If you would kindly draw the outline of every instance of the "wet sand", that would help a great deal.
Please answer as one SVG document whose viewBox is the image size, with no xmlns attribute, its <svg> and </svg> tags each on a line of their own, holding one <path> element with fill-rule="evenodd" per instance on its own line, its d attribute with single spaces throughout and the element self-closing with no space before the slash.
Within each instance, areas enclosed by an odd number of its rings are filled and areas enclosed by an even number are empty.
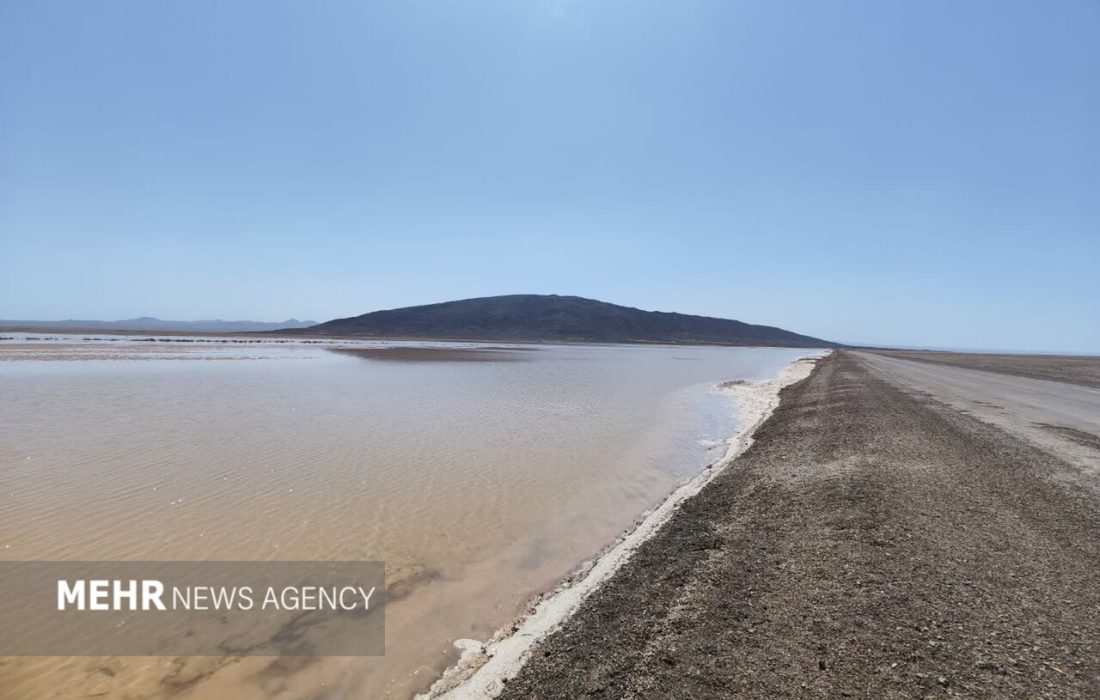
<svg viewBox="0 0 1100 700">
<path fill-rule="evenodd" d="M 821 362 L 809 378 L 783 391 L 781 404 L 743 455 L 690 500 L 555 633 L 533 648 L 527 664 L 504 687 L 505 698 L 868 697 L 1100 697 L 1100 495 L 1059 443 L 1034 444 L 1023 431 L 1011 432 L 964 409 L 938 386 L 948 380 L 904 372 L 903 365 L 876 363 L 873 356 L 841 351 Z M 1031 423 L 1039 407 L 998 404 L 1008 423 Z M 971 399 L 993 404 L 976 381 Z M 1017 358 L 1014 376 L 1027 371 L 1028 358 Z"/>
</svg>

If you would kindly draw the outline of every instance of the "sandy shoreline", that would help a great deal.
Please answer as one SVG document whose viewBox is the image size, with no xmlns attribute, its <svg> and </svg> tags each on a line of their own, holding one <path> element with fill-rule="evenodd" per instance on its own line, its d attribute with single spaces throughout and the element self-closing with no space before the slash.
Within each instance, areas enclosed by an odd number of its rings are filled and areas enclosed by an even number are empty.
<svg viewBox="0 0 1100 700">
<path fill-rule="evenodd" d="M 592 562 L 583 566 L 556 589 L 532 602 L 526 614 L 485 643 L 468 639 L 459 640 L 454 644 L 463 653 L 458 663 L 450 668 L 433 685 L 429 692 L 418 697 L 454 700 L 494 697 L 503 690 L 507 681 L 520 671 L 533 647 L 561 626 L 576 611 L 583 601 L 621 568 L 642 543 L 653 536 L 673 515 L 683 502 L 700 491 L 752 444 L 753 434 L 777 407 L 781 389 L 807 378 L 821 355 L 796 360 L 785 367 L 776 378 L 758 383 L 726 382 L 720 388 L 735 398 L 738 416 L 737 432 L 727 440 L 726 455 L 681 486 L 656 508 L 643 515 L 636 525 Z"/>
</svg>

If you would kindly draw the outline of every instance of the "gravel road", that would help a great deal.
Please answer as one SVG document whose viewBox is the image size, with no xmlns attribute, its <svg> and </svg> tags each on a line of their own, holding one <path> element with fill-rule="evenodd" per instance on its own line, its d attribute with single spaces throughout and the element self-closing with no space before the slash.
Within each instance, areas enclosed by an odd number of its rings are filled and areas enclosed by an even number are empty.
<svg viewBox="0 0 1100 700">
<path fill-rule="evenodd" d="M 1072 383 L 1100 388 L 1100 356 L 1035 355 L 970 353 L 939 351 L 892 351 L 882 350 L 875 353 L 905 359 L 988 371 L 1018 376 Z"/>
<path fill-rule="evenodd" d="M 913 393 L 932 397 L 961 412 L 973 415 L 1060 458 L 1074 468 L 1060 471 L 1059 476 L 1100 491 L 1100 389 L 1085 385 L 1031 378 L 1021 374 L 1005 374 L 973 369 L 968 366 L 955 366 L 900 359 L 892 355 L 858 353 L 858 358 L 878 376 Z M 1028 358 L 1016 356 L 1016 363 L 1025 364 Z M 1100 368 L 1100 357 L 1093 361 Z"/>
<path fill-rule="evenodd" d="M 1094 405 L 1079 408 L 1077 386 L 1061 383 L 1066 400 L 1076 407 L 1061 413 L 1057 388 L 1039 402 L 1027 398 L 1032 385 L 961 380 L 954 367 L 929 365 L 932 377 L 897 359 L 841 351 L 822 361 L 808 379 L 783 391 L 781 406 L 757 433 L 756 443 L 731 467 L 691 500 L 557 632 L 534 649 L 529 663 L 506 685 L 505 698 L 944 697 L 1096 698 L 1100 690 L 1100 498 L 1078 460 L 1079 450 L 1100 450 Z M 1058 441 L 1030 439 L 1059 431 L 1033 427 L 1037 423 L 1070 429 Z M 1007 429 L 983 419 L 991 417 L 1027 428 Z"/>
</svg>

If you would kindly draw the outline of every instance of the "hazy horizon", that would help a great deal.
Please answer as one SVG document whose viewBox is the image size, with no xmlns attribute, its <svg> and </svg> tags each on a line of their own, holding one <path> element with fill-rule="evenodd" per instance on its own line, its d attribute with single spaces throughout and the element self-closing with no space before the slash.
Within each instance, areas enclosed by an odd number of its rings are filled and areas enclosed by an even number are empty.
<svg viewBox="0 0 1100 700">
<path fill-rule="evenodd" d="M 1091 2 L 970 4 L 614 2 L 357 3 L 198 2 L 169 6 L 131 1 L 6 3 L 0 9 L 0 319 L 330 320 L 383 309 L 510 293 L 569 294 L 639 308 L 741 320 L 842 343 L 1100 353 L 1100 197 L 1100 5 Z"/>
<path fill-rule="evenodd" d="M 940 346 L 916 343 L 908 344 L 904 343 L 890 344 L 851 338 L 820 338 L 826 340 L 856 347 L 890 348 L 959 352 L 976 352 L 1018 354 L 1044 354 L 1099 355 L 1100 351 L 1055 349 L 1040 346 L 1011 348 L 987 346 Z M 186 323 L 218 322 L 227 323 L 257 323 L 276 324 L 286 322 L 308 323 L 312 322 L 323 323 L 332 319 L 301 319 L 291 318 L 275 320 L 263 319 L 229 319 L 221 318 L 199 319 L 169 319 L 159 315 L 145 315 L 124 319 L 0 319 L 0 321 L 22 321 L 42 323 L 62 323 L 68 321 L 122 322 L 148 318 L 163 322 Z M 646 311 L 660 311 L 671 312 L 676 310 L 670 309 L 642 309 Z M 385 309 L 371 309 L 363 313 L 368 313 Z M 785 329 L 798 333 L 797 329 Z M 102 331 L 109 333 L 109 329 Z"/>
</svg>

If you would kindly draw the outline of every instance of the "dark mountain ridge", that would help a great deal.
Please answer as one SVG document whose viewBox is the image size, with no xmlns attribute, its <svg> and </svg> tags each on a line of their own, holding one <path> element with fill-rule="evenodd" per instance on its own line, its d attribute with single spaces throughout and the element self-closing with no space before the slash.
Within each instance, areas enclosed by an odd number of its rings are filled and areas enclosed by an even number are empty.
<svg viewBox="0 0 1100 700">
<path fill-rule="evenodd" d="M 285 333 L 392 338 L 413 338 L 518 341 L 556 341 L 622 343 L 669 343 L 811 347 L 834 347 L 838 344 L 774 327 L 744 323 L 739 321 L 675 313 L 647 311 L 574 296 L 542 295 L 508 295 L 470 299 L 372 312 L 358 316 L 328 321 L 306 329 L 280 331 Z"/>
</svg>

